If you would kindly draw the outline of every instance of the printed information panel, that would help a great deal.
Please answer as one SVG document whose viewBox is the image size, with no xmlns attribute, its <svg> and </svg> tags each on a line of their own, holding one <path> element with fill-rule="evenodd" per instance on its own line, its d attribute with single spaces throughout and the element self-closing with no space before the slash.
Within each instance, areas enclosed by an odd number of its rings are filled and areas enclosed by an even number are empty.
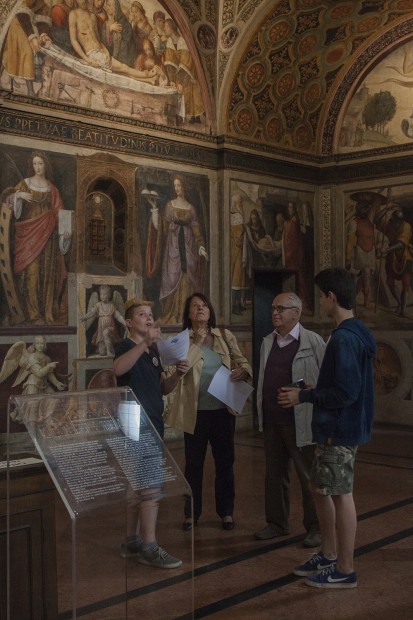
<svg viewBox="0 0 413 620">
<path fill-rule="evenodd" d="M 142 495 L 145 499 L 186 494 L 192 494 L 178 467 L 130 388 L 116 388 L 82 392 L 56 393 L 39 396 L 15 396 L 10 399 L 9 412 L 11 417 L 24 423 L 58 490 L 70 513 L 74 515 L 112 503 L 129 501 L 135 498 L 139 501 Z"/>
</svg>

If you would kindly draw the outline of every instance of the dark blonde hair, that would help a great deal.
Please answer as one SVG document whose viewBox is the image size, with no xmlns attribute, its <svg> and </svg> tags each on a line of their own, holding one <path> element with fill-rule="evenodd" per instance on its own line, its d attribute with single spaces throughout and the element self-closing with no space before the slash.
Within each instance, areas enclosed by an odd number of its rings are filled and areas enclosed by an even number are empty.
<svg viewBox="0 0 413 620">
<path fill-rule="evenodd" d="M 153 306 L 153 302 L 151 301 L 144 300 L 135 298 L 134 298 L 127 300 L 125 303 L 125 320 L 129 320 L 133 317 L 134 309 L 138 307 L 143 305 L 151 307 Z"/>
</svg>

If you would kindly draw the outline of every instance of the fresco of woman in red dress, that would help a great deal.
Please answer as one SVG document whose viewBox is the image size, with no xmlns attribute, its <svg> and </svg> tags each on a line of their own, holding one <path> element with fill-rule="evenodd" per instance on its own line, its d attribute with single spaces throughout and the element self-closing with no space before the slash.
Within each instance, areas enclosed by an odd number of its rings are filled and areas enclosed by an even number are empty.
<svg viewBox="0 0 413 620">
<path fill-rule="evenodd" d="M 67 253 L 71 244 L 71 231 L 59 234 L 59 211 L 64 208 L 59 191 L 51 181 L 52 172 L 48 157 L 42 152 L 33 152 L 30 157 L 28 176 L 17 184 L 13 189 L 6 190 L 4 194 L 6 203 L 13 213 L 14 248 L 12 261 L 13 267 L 13 275 L 19 300 L 27 322 L 38 325 L 51 324 L 59 321 L 61 300 L 67 275 L 63 255 Z"/>
</svg>

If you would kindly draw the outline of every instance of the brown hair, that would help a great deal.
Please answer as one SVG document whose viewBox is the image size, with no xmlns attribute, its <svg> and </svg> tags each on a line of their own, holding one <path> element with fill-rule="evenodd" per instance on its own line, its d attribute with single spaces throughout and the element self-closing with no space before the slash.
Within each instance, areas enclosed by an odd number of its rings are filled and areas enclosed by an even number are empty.
<svg viewBox="0 0 413 620">
<path fill-rule="evenodd" d="M 207 297 L 203 293 L 195 292 L 186 299 L 183 314 L 183 330 L 192 327 L 192 323 L 189 317 L 190 304 L 193 298 L 197 297 L 203 301 L 208 307 L 210 312 L 210 316 L 208 322 L 208 327 L 212 328 L 216 328 L 216 317 L 215 312 L 211 303 Z"/>
<path fill-rule="evenodd" d="M 45 165 L 45 178 L 51 181 L 53 178 L 53 174 L 50 162 L 47 155 L 41 151 L 33 151 L 30 156 L 28 163 L 28 176 L 31 176 L 35 174 L 34 170 L 33 161 L 36 156 L 42 159 Z"/>
</svg>

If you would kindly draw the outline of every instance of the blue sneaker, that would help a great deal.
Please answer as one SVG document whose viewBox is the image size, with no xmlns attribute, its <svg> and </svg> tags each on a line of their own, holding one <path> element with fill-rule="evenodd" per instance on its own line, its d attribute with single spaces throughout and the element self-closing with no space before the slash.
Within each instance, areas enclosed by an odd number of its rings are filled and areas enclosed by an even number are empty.
<svg viewBox="0 0 413 620">
<path fill-rule="evenodd" d="M 326 558 L 322 552 L 313 555 L 308 561 L 301 565 L 294 567 L 293 573 L 298 576 L 308 576 L 313 575 L 319 573 L 325 569 L 334 566 L 336 562 L 336 559 L 330 559 Z"/>
<path fill-rule="evenodd" d="M 353 588 L 357 587 L 357 577 L 355 572 L 348 574 L 344 574 L 338 571 L 335 565 L 333 565 L 319 573 L 309 576 L 305 581 L 306 584 L 313 587 L 324 588 L 332 588 L 336 589 L 345 588 Z"/>
</svg>

